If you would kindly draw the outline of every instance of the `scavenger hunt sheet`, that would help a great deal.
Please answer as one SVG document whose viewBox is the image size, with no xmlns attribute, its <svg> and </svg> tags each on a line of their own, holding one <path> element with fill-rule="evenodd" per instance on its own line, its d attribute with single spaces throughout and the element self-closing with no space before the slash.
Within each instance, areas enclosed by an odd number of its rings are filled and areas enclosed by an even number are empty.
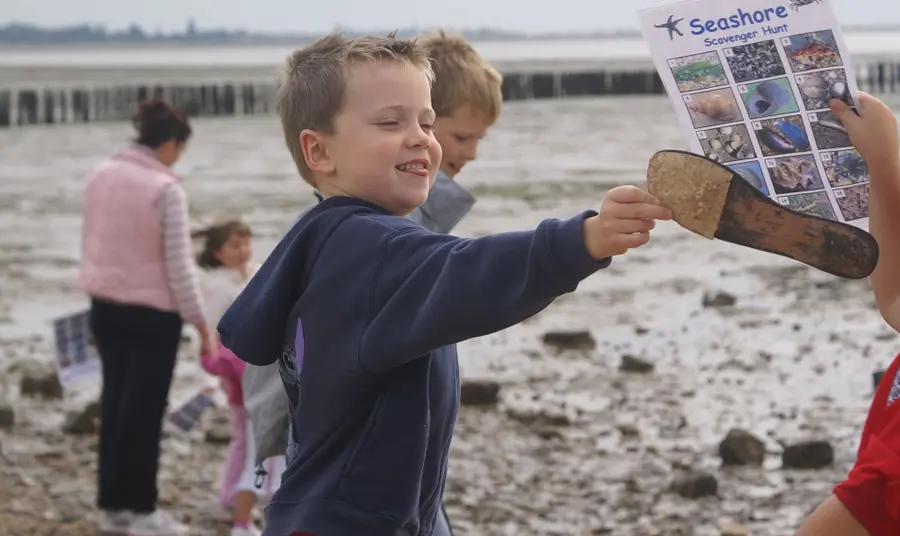
<svg viewBox="0 0 900 536">
<path fill-rule="evenodd" d="M 840 98 L 858 110 L 857 89 L 853 68 L 829 0 L 693 0 L 640 11 L 638 16 L 655 64 L 692 150 L 726 165 L 766 195 L 790 209 L 868 229 L 868 169 L 853 147 L 839 120 L 828 109 L 829 98 Z"/>
</svg>

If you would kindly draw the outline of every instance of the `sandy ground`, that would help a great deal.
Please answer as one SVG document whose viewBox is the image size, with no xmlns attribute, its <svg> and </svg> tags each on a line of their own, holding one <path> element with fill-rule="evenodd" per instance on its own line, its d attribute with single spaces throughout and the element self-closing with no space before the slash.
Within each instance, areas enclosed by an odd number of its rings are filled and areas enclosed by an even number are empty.
<svg viewBox="0 0 900 536">
<path fill-rule="evenodd" d="M 453 446 L 446 500 L 457 535 L 648 535 L 789 534 L 850 467 L 872 390 L 871 372 L 888 364 L 899 345 L 875 310 L 868 282 L 841 281 L 788 260 L 694 236 L 672 224 L 663 224 L 646 247 L 629 253 L 524 324 L 459 346 L 465 380 L 495 382 L 500 388 L 496 401 L 462 408 Z M 21 396 L 21 378 L 36 364 L 52 362 L 49 319 L 86 305 L 73 284 L 79 244 L 79 200 L 85 171 L 129 135 L 126 124 L 0 132 L 0 370 L 0 429 L 7 411 L 16 423 L 0 430 L 0 526 L 7 535 L 92 535 L 96 436 L 64 432 L 67 413 L 79 411 L 98 394 L 96 381 L 67 388 L 60 399 Z M 606 188 L 619 182 L 642 183 L 647 159 L 656 149 L 681 147 L 680 134 L 665 99 L 594 99 L 509 105 L 477 161 L 460 178 L 480 199 L 458 230 L 464 236 L 526 228 L 547 217 L 567 216 L 598 204 Z M 260 261 L 311 195 L 295 176 L 273 119 L 199 121 L 195 140 L 180 168 L 198 221 L 238 210 L 258 232 L 256 256 Z M 188 436 L 172 433 L 165 441 L 161 477 L 162 503 L 191 525 L 193 534 L 225 534 L 215 506 L 218 473 L 226 450 L 215 438 L 222 410 L 217 408 Z M 718 445 L 731 429 L 743 429 L 762 440 L 762 465 L 723 466 Z M 784 469 L 781 456 L 786 447 L 808 440 L 825 441 L 833 447 L 833 461 L 818 469 Z M 186 342 L 174 385 L 173 404 L 209 382 Z M 544 343 L 545 332 L 584 331 L 573 348 Z"/>
</svg>

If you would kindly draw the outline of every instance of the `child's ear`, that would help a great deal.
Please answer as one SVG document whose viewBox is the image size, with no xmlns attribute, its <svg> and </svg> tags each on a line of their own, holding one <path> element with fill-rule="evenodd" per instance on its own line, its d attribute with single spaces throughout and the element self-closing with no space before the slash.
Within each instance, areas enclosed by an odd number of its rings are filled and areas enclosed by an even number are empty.
<svg viewBox="0 0 900 536">
<path fill-rule="evenodd" d="M 335 167 L 327 148 L 324 135 L 313 130 L 305 129 L 299 135 L 300 146 L 304 156 L 305 161 L 310 170 L 315 173 L 326 174 L 332 173 Z"/>
</svg>

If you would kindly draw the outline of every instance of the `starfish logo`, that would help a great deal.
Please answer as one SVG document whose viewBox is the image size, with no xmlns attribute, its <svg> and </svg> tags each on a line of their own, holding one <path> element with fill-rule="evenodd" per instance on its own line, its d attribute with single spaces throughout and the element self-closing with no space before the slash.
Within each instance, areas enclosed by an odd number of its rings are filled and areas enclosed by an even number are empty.
<svg viewBox="0 0 900 536">
<path fill-rule="evenodd" d="M 682 32 L 678 29 L 677 25 L 684 19 L 682 18 L 673 20 L 675 16 L 670 15 L 666 23 L 654 25 L 654 27 L 668 30 L 670 40 L 674 40 L 675 33 L 679 36 L 683 36 Z"/>
</svg>

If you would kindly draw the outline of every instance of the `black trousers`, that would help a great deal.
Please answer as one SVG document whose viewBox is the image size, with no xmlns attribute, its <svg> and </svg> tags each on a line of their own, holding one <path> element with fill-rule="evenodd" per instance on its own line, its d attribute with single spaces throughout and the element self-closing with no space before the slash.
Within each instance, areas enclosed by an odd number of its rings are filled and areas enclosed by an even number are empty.
<svg viewBox="0 0 900 536">
<path fill-rule="evenodd" d="M 158 496 L 157 481 L 162 427 L 182 328 L 182 320 L 178 314 L 140 306 L 126 305 L 93 299 L 91 303 L 90 324 L 102 362 L 101 422 L 98 455 L 98 508 L 105 510 L 129 510 L 139 513 L 150 513 L 155 510 Z"/>
</svg>

